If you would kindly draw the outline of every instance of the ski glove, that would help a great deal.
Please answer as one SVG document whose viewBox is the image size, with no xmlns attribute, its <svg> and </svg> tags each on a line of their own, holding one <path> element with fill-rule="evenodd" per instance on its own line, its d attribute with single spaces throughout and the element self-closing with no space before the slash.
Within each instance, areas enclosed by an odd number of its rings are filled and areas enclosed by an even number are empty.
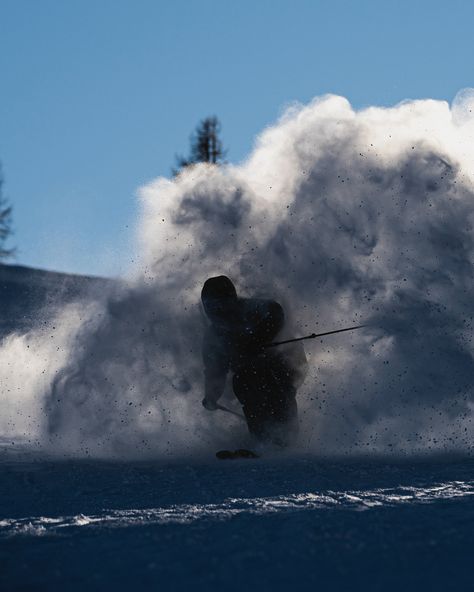
<svg viewBox="0 0 474 592">
<path fill-rule="evenodd" d="M 205 409 L 209 411 L 213 411 L 218 409 L 218 407 L 216 403 L 209 399 L 205 398 L 202 400 L 202 404 Z"/>
</svg>

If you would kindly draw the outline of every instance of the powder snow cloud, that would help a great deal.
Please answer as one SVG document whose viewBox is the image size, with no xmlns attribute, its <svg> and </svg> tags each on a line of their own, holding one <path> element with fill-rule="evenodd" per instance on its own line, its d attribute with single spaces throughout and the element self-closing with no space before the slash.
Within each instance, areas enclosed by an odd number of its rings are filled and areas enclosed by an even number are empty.
<svg viewBox="0 0 474 592">
<path fill-rule="evenodd" d="M 452 105 L 434 100 L 407 101 L 392 108 L 373 107 L 356 112 L 344 98 L 330 95 L 315 99 L 309 106 L 292 106 L 278 122 L 260 135 L 248 160 L 237 166 L 214 167 L 203 164 L 187 169 L 174 180 L 159 178 L 139 190 L 142 213 L 136 229 L 142 255 L 132 279 L 96 304 L 89 322 L 75 327 L 73 340 L 68 335 L 67 360 L 59 360 L 52 382 L 38 389 L 38 397 L 45 397 L 46 439 L 58 447 L 95 454 L 161 454 L 171 451 L 207 450 L 229 439 L 244 439 L 244 429 L 236 421 L 200 410 L 202 383 L 200 345 L 203 323 L 198 294 L 206 277 L 224 273 L 233 279 L 242 295 L 269 295 L 281 301 L 295 330 L 300 334 L 335 329 L 363 322 L 369 326 L 363 330 L 306 344 L 311 369 L 299 396 L 302 427 L 301 447 L 308 451 L 332 453 L 449 450 L 470 450 L 473 434 L 472 422 L 474 370 L 472 337 L 474 238 L 474 116 L 474 93 L 468 89 L 458 94 Z"/>
</svg>

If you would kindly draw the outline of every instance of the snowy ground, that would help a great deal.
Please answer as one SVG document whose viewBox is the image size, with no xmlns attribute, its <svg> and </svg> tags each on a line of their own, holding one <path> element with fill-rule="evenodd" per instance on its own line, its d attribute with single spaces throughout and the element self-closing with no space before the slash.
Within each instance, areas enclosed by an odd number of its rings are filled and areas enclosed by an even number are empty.
<svg viewBox="0 0 474 592">
<path fill-rule="evenodd" d="M 187 462 L 112 462 L 40 459 L 4 446 L 0 455 L 0 590 L 268 590 L 472 590 L 472 554 L 474 514 L 474 459 L 457 458 L 426 460 L 324 460 L 305 457 L 267 458 L 256 460 Z"/>
</svg>

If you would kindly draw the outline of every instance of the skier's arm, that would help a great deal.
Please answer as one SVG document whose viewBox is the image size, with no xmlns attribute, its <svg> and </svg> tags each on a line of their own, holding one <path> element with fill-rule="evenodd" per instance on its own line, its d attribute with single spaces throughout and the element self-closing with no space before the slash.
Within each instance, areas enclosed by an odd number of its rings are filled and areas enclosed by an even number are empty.
<svg viewBox="0 0 474 592">
<path fill-rule="evenodd" d="M 214 371 L 209 371 L 209 369 L 205 367 L 205 396 L 202 402 L 204 407 L 209 410 L 213 410 L 217 408 L 217 402 L 223 393 L 226 379 L 226 373 L 218 373 Z"/>
<path fill-rule="evenodd" d="M 217 408 L 216 403 L 223 393 L 225 386 L 226 378 L 229 368 L 229 360 L 221 344 L 217 341 L 212 333 L 208 332 L 205 337 L 203 345 L 203 360 L 204 366 L 205 396 L 202 402 L 203 406 L 209 410 L 213 410 Z"/>
</svg>

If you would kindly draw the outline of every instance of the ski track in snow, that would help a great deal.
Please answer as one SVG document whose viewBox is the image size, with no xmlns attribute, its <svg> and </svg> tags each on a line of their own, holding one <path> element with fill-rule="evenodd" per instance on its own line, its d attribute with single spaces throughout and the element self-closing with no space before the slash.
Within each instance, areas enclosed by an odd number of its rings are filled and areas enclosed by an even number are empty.
<svg viewBox="0 0 474 592">
<path fill-rule="evenodd" d="M 58 535 L 62 532 L 84 527 L 91 528 L 105 527 L 112 528 L 147 525 L 185 524 L 205 519 L 216 520 L 226 520 L 245 515 L 262 515 L 275 513 L 319 510 L 342 509 L 360 511 L 376 508 L 416 503 L 429 503 L 474 495 L 474 481 L 450 481 L 426 487 L 403 486 L 395 488 L 379 488 L 371 490 L 335 491 L 326 491 L 322 493 L 302 493 L 269 497 L 241 498 L 230 498 L 219 504 L 186 504 L 144 509 L 106 510 L 99 514 L 50 517 L 28 517 L 17 519 L 0 519 L 0 537 L 4 538 L 18 535 L 31 536 Z"/>
</svg>

